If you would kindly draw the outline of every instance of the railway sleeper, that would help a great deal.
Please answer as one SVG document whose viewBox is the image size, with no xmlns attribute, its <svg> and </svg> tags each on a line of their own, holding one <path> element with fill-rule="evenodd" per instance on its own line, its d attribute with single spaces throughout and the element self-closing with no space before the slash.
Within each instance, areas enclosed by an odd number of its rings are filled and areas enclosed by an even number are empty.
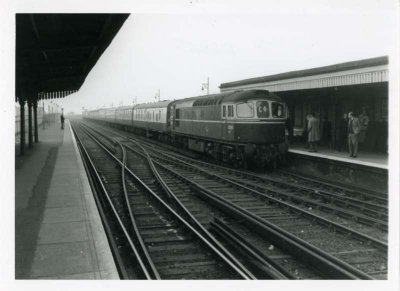
<svg viewBox="0 0 400 291">
<path fill-rule="evenodd" d="M 211 254 L 209 253 L 197 253 L 199 254 L 193 253 L 185 253 L 175 254 L 171 257 L 170 253 L 165 253 L 165 255 L 164 256 L 160 255 L 154 256 L 153 260 L 158 266 L 162 268 L 166 264 L 170 265 L 172 264 L 173 265 L 190 262 L 207 262 L 211 260 L 213 260 Z"/>
</svg>

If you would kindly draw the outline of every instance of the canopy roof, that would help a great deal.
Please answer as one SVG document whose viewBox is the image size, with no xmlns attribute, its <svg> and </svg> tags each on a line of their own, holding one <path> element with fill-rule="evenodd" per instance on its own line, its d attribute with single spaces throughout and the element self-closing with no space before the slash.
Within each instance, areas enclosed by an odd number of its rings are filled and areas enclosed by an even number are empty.
<svg viewBox="0 0 400 291">
<path fill-rule="evenodd" d="M 336 64 L 328 66 L 314 68 L 303 70 L 294 71 L 271 75 L 223 83 L 219 86 L 222 92 L 242 89 L 265 89 L 273 92 L 315 88 L 358 84 L 365 83 L 382 82 L 386 80 L 388 60 L 386 56 Z"/>
<path fill-rule="evenodd" d="M 115 36 L 127 18 L 130 14 L 16 14 L 16 99 L 43 99 L 64 97 L 79 90 L 88 74 Z"/>
</svg>

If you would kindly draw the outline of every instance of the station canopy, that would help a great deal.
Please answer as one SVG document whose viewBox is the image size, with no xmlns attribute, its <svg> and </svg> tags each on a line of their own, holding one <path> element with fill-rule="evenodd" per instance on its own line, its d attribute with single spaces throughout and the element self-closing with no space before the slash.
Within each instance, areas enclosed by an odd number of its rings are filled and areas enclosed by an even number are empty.
<svg viewBox="0 0 400 291">
<path fill-rule="evenodd" d="M 123 25 L 129 14 L 16 14 L 16 100 L 35 100 L 57 98 L 62 98 L 79 90 L 88 74 Z"/>
<path fill-rule="evenodd" d="M 228 92 L 238 90 L 259 89 L 268 90 L 272 92 L 276 92 L 300 90 L 356 85 L 376 83 L 387 83 L 389 74 L 388 69 L 388 56 L 384 56 L 374 58 L 366 59 L 327 66 L 289 72 L 241 80 L 232 82 L 224 83 L 220 85 L 221 92 Z"/>
</svg>

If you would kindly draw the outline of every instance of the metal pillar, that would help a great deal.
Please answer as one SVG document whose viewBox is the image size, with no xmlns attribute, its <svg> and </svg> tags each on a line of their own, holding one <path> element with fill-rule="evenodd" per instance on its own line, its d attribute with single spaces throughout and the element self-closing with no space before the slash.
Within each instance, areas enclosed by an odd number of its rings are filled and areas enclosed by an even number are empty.
<svg viewBox="0 0 400 291">
<path fill-rule="evenodd" d="M 24 109 L 25 104 L 25 100 L 23 100 L 19 99 L 20 109 L 20 155 L 24 155 L 25 149 L 25 107 Z"/>
<path fill-rule="evenodd" d="M 32 148 L 33 146 L 32 126 L 32 101 L 30 100 L 28 100 L 28 136 L 29 148 Z"/>
<path fill-rule="evenodd" d="M 36 144 L 39 140 L 38 139 L 38 130 L 37 113 L 38 102 L 36 99 L 33 103 L 34 122 L 34 136 L 35 142 Z"/>
</svg>

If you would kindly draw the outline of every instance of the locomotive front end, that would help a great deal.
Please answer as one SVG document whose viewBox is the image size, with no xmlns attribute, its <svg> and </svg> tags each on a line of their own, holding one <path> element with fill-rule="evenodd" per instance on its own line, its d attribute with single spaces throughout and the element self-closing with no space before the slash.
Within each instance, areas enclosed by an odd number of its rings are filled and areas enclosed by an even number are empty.
<svg viewBox="0 0 400 291">
<path fill-rule="evenodd" d="M 232 139 L 236 143 L 241 144 L 241 153 L 237 154 L 238 148 L 235 149 L 235 157 L 245 161 L 243 162 L 248 165 L 250 163 L 259 167 L 264 167 L 269 164 L 275 166 L 278 161 L 282 159 L 288 148 L 285 138 L 285 123 L 287 116 L 287 109 L 285 104 L 280 97 L 267 91 L 258 90 L 251 92 L 254 94 L 247 94 L 241 98 L 236 98 L 236 100 L 228 100 L 222 104 L 222 118 L 226 121 L 225 136 Z"/>
</svg>

